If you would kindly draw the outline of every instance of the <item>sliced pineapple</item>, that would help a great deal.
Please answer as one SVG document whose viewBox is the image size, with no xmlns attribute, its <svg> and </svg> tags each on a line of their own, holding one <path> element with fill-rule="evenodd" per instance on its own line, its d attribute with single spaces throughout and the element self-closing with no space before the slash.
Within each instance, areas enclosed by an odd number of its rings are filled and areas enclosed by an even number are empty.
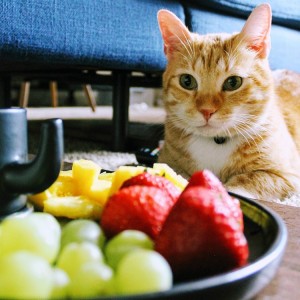
<svg viewBox="0 0 300 300">
<path fill-rule="evenodd" d="M 104 207 L 109 197 L 109 193 L 112 185 L 112 181 L 106 180 L 97 180 L 91 187 L 91 188 L 87 196 L 93 201 L 94 201 L 99 204 L 100 204 L 100 206 Z"/>
<path fill-rule="evenodd" d="M 188 181 L 180 175 L 175 172 L 171 167 L 164 163 L 154 163 L 153 168 L 155 170 L 159 171 L 159 173 L 158 175 L 162 176 L 171 181 L 174 185 L 178 187 L 179 189 L 184 190 L 184 189 L 188 183 Z"/>
<path fill-rule="evenodd" d="M 85 196 L 71 196 L 67 197 L 53 197 L 48 199 L 44 201 L 44 211 L 53 215 L 57 217 L 64 217 L 72 219 L 79 218 L 99 219 L 102 211 L 102 207 L 98 204 L 90 200 Z"/>
<path fill-rule="evenodd" d="M 69 178 L 73 178 L 72 170 L 61 170 L 59 174 L 58 179 L 63 179 L 61 180 Z"/>
<path fill-rule="evenodd" d="M 81 194 L 86 195 L 88 194 L 92 186 L 98 178 L 99 174 L 101 170 L 100 166 L 92 161 L 88 160 L 80 159 L 81 160 L 74 161 L 72 167 L 72 175 L 74 180 L 76 181 L 78 190 Z"/>
<path fill-rule="evenodd" d="M 29 195 L 28 196 L 28 200 L 40 209 L 43 209 L 44 203 L 44 201 L 48 199 L 53 196 L 52 195 L 51 193 L 48 189 L 40 193 Z"/>
<path fill-rule="evenodd" d="M 59 176 L 57 179 L 48 189 L 52 196 L 56 196 L 60 197 L 67 196 L 73 196 L 80 195 L 80 191 L 79 191 L 77 182 L 74 180 L 72 176 L 64 176 L 64 174 L 60 175 L 63 171 L 61 171 Z"/>
<path fill-rule="evenodd" d="M 120 166 L 114 173 L 113 179 L 112 181 L 112 185 L 110 190 L 109 195 L 112 195 L 119 190 L 123 183 L 123 182 L 132 177 L 142 173 L 146 171 L 146 168 L 142 166 Z"/>
<path fill-rule="evenodd" d="M 114 173 L 100 173 L 101 169 L 97 164 L 92 161 L 81 159 L 73 162 L 72 170 L 66 171 L 61 171 L 56 181 L 48 189 L 41 193 L 28 196 L 29 200 L 46 212 L 50 213 L 57 217 L 78 218 L 82 218 L 99 219 L 103 208 L 111 195 L 120 189 L 124 181 L 132 177 L 145 172 L 166 177 L 178 187 L 183 190 L 188 182 L 183 177 L 179 175 L 171 168 L 167 164 L 155 163 L 152 168 L 146 168 L 143 166 L 120 166 Z"/>
</svg>

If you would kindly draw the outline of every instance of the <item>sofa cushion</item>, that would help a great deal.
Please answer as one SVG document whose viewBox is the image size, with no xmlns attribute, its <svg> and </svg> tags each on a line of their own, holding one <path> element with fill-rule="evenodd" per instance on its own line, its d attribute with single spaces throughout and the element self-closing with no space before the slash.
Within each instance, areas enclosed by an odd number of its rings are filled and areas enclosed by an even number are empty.
<svg viewBox="0 0 300 300">
<path fill-rule="evenodd" d="M 184 21 L 183 7 L 177 1 L 163 0 L 142 1 L 138 0 L 115 1 L 111 0 L 66 0 L 62 1 L 52 0 L 45 1 L 23 0 L 3 0 L 0 4 L 0 56 L 2 61 L 26 64 L 41 64 L 57 66 L 64 65 L 75 67 L 106 69 L 123 69 L 143 71 L 159 71 L 164 69 L 166 61 L 164 56 L 162 41 L 157 22 L 157 12 L 161 7 L 172 11 Z"/>
<path fill-rule="evenodd" d="M 277 25 L 273 25 L 271 31 L 271 50 L 269 58 L 271 68 L 274 69 L 282 69 L 280 68 L 288 69 L 300 72 L 300 63 L 299 59 L 300 47 L 300 32 L 296 30 Z M 244 19 L 210 11 L 210 10 L 186 7 L 186 20 L 191 31 L 202 34 L 224 32 L 231 33 L 240 31 L 245 23 L 245 19 Z"/>
<path fill-rule="evenodd" d="M 236 16 L 247 17 L 254 8 L 265 1 L 257 0 L 209 0 L 205 1 L 199 0 L 190 0 L 189 2 L 193 4 L 197 7 L 208 7 L 216 11 L 226 12 Z M 269 0 L 264 2 L 270 3 L 272 9 L 273 19 L 273 23 L 286 26 L 297 29 L 300 29 L 300 6 L 298 0 L 291 0 L 287 1 L 279 0 Z"/>
</svg>

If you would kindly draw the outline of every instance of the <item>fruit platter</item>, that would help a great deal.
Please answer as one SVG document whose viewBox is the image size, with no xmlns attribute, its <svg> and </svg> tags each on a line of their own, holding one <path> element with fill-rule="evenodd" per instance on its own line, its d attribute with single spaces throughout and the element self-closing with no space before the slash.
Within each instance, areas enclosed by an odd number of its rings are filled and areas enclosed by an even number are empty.
<svg viewBox="0 0 300 300">
<path fill-rule="evenodd" d="M 122 166 L 111 172 L 103 170 L 94 162 L 82 159 L 74 162 L 62 170 L 54 183 L 44 191 L 28 196 L 28 201 L 34 208 L 34 212 L 19 216 L 9 216 L 0 223 L 0 299 L 167 299 L 248 299 L 253 297 L 271 281 L 281 261 L 287 241 L 287 230 L 281 218 L 271 210 L 255 201 L 227 192 L 221 182 L 208 170 L 196 171 L 188 181 L 177 174 L 166 164 L 154 163 L 153 167 L 137 166 Z"/>
</svg>

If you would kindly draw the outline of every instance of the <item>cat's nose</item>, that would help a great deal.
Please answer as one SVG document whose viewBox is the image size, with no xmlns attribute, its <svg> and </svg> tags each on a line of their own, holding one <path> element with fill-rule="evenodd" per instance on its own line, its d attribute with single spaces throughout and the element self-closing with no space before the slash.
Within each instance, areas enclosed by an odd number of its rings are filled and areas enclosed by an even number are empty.
<svg viewBox="0 0 300 300">
<path fill-rule="evenodd" d="M 200 111 L 206 120 L 207 121 L 208 121 L 216 110 L 214 109 L 201 109 Z"/>
</svg>

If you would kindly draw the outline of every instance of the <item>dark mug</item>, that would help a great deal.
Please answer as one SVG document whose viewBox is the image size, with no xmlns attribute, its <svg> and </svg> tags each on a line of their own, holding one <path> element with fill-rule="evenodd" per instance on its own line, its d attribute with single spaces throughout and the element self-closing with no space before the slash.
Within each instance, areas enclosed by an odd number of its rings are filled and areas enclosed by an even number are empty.
<svg viewBox="0 0 300 300">
<path fill-rule="evenodd" d="M 41 127 L 41 137 L 38 152 L 33 160 L 28 161 L 27 119 L 26 110 L 22 108 L 0 108 L 0 218 L 19 211 L 23 209 L 26 204 L 26 194 L 41 192 L 50 186 L 57 178 L 62 164 L 63 156 L 63 127 L 62 120 L 58 119 L 52 119 L 44 121 Z"/>
</svg>

